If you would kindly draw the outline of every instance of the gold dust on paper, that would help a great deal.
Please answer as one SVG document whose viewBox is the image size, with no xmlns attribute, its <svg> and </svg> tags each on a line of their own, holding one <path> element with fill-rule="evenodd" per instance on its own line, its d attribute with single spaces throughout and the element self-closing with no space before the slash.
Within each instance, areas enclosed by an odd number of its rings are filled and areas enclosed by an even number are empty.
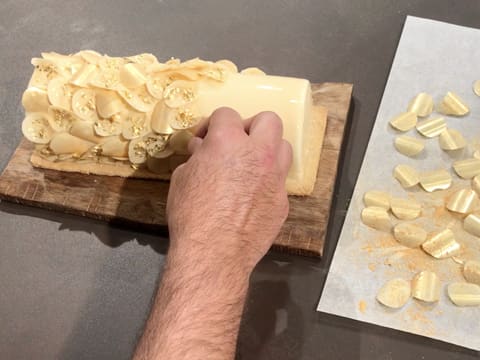
<svg viewBox="0 0 480 360">
<path fill-rule="evenodd" d="M 471 158 L 467 159 L 455 161 L 453 164 L 453 167 L 458 176 L 459 176 L 464 179 L 470 179 L 480 174 L 480 159 L 474 158 Z"/>
<path fill-rule="evenodd" d="M 479 200 L 476 192 L 470 189 L 461 189 L 454 193 L 448 200 L 446 204 L 446 208 L 451 211 L 463 214 L 466 214 L 472 211 L 477 205 Z"/>
<path fill-rule="evenodd" d="M 448 295 L 450 299 L 455 305 L 463 307 L 466 306 L 480 306 L 480 286 L 476 284 L 468 283 L 457 283 L 459 282 L 449 284 L 448 289 Z"/>
<path fill-rule="evenodd" d="M 418 155 L 424 150 L 425 146 L 424 141 L 410 136 L 402 135 L 404 136 L 399 136 L 395 139 L 394 144 L 397 151 L 404 155 L 412 157 Z"/>
<path fill-rule="evenodd" d="M 389 231 L 391 228 L 391 222 L 390 217 L 386 209 L 379 207 L 372 206 L 363 209 L 361 214 L 362 222 L 366 225 L 375 229 L 383 231 Z"/>
<path fill-rule="evenodd" d="M 420 226 L 416 224 L 410 223 L 398 223 L 394 228 L 394 238 L 401 244 L 408 247 L 413 248 L 418 247 L 426 241 L 427 237 L 427 232 Z"/>
<path fill-rule="evenodd" d="M 479 285 L 480 285 L 480 261 L 476 261 L 470 260 L 464 264 L 463 273 L 465 278 L 467 282 L 472 283 Z"/>
<path fill-rule="evenodd" d="M 417 299 L 426 302 L 436 302 L 440 300 L 441 285 L 440 281 L 436 273 L 429 271 L 421 271 L 420 273 L 416 274 L 412 281 L 412 296 Z"/>
<path fill-rule="evenodd" d="M 463 148 L 468 144 L 463 136 L 458 130 L 446 128 L 440 135 L 439 138 L 439 142 L 441 149 L 446 150 L 458 150 Z"/>
<path fill-rule="evenodd" d="M 362 300 L 359 301 L 358 306 L 358 310 L 363 314 L 365 313 L 367 309 L 367 305 L 366 301 L 362 299 Z"/>
<path fill-rule="evenodd" d="M 445 230 L 438 232 L 432 234 L 422 245 L 422 249 L 428 254 L 435 258 L 440 259 L 448 258 L 458 253 L 460 249 L 460 244 L 456 240 L 453 232 L 449 229 L 445 229 Z"/>
<path fill-rule="evenodd" d="M 451 186 L 452 182 L 452 178 L 449 172 L 443 169 L 438 170 L 426 172 L 420 174 L 420 184 L 425 191 L 430 192 L 447 189 Z"/>
<path fill-rule="evenodd" d="M 411 297 L 411 286 L 410 282 L 400 278 L 396 278 L 389 281 L 385 284 L 383 286 L 379 291 L 376 298 L 378 302 L 390 308 L 397 309 L 402 307 L 408 302 Z"/>
<path fill-rule="evenodd" d="M 447 92 L 447 93 L 438 107 L 438 111 L 446 115 L 463 116 L 469 113 L 469 107 L 456 93 L 452 92 Z"/>
<path fill-rule="evenodd" d="M 414 200 L 399 198 L 391 198 L 390 201 L 391 210 L 395 217 L 401 220 L 411 220 L 415 219 L 419 217 L 421 213 L 421 204 Z"/>
<path fill-rule="evenodd" d="M 469 214 L 464 220 L 463 224 L 464 230 L 473 235 L 480 237 L 480 214 L 474 214 L 476 213 L 472 214 Z"/>
<path fill-rule="evenodd" d="M 390 121 L 390 125 L 394 128 L 400 131 L 407 131 L 415 127 L 417 123 L 417 117 L 416 113 L 412 112 L 405 112 L 396 116 L 392 119 Z"/>
<path fill-rule="evenodd" d="M 422 135 L 428 138 L 439 136 L 447 127 L 446 122 L 443 117 L 436 117 L 432 118 L 418 122 L 416 126 L 417 131 Z"/>
<path fill-rule="evenodd" d="M 473 89 L 474 93 L 478 96 L 480 96 L 480 80 L 476 80 L 473 85 Z"/>
<path fill-rule="evenodd" d="M 415 169 L 408 165 L 401 164 L 396 166 L 394 170 L 394 178 L 398 180 L 402 187 L 406 188 L 410 188 L 416 185 L 420 182 L 420 177 L 418 173 Z"/>
<path fill-rule="evenodd" d="M 422 92 L 415 96 L 411 101 L 408 106 L 408 111 L 416 113 L 420 117 L 424 117 L 428 116 L 432 113 L 434 105 L 433 99 L 428 93 Z"/>
<path fill-rule="evenodd" d="M 388 210 L 390 209 L 390 196 L 387 192 L 374 190 L 372 190 L 365 193 L 363 198 L 365 206 L 368 207 L 380 207 L 385 209 Z"/>
</svg>

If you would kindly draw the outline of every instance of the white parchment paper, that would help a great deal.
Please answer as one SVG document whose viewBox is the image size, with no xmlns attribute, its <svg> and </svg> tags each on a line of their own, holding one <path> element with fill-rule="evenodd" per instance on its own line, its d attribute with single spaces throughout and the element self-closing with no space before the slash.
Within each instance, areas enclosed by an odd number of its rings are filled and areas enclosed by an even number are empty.
<svg viewBox="0 0 480 360">
<path fill-rule="evenodd" d="M 396 196 L 415 198 L 423 204 L 423 216 L 417 221 L 431 231 L 449 227 L 453 229 L 459 242 L 467 249 L 461 256 L 465 259 L 480 259 L 480 240 L 463 231 L 461 223 L 443 208 L 444 201 L 453 191 L 470 185 L 468 181 L 458 179 L 450 165 L 456 159 L 470 157 L 480 142 L 480 99 L 472 91 L 473 81 L 480 79 L 480 30 L 419 18 L 407 17 L 364 160 L 330 270 L 317 310 L 437 339 L 480 351 L 480 308 L 459 308 L 451 303 L 446 293 L 446 287 L 451 282 L 464 281 L 459 264 L 450 259 L 434 260 L 419 249 L 409 249 L 399 246 L 390 235 L 367 228 L 360 220 L 360 214 L 363 207 L 363 194 L 369 190 L 385 190 Z M 469 142 L 470 146 L 461 153 L 448 154 L 439 149 L 438 138 L 426 141 L 426 149 L 419 158 L 413 159 L 400 154 L 393 148 L 393 140 L 397 134 L 388 125 L 389 120 L 397 114 L 406 110 L 409 100 L 422 91 L 432 94 L 437 104 L 447 91 L 454 91 L 470 105 L 471 114 L 464 118 L 445 117 L 448 127 L 460 130 Z M 408 280 L 421 270 L 435 270 L 442 281 L 442 295 L 439 303 L 430 305 L 412 299 L 403 309 L 393 311 L 382 306 L 375 299 L 376 293 L 385 282 L 393 278 L 400 277 Z M 408 164 L 420 170 L 449 169 L 454 179 L 454 185 L 451 189 L 428 196 L 419 188 L 406 192 L 392 176 L 393 168 L 399 164 Z M 408 135 L 422 137 L 413 129 Z"/>
</svg>

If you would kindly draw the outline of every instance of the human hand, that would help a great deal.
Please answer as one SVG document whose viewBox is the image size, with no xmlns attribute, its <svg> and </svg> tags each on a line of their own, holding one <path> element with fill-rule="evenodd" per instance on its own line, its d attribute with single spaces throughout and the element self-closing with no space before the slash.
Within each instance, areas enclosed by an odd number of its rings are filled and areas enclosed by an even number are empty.
<svg viewBox="0 0 480 360">
<path fill-rule="evenodd" d="M 285 183 L 292 160 L 292 149 L 289 143 L 282 139 L 283 131 L 282 123 L 278 116 L 271 112 L 263 112 L 250 119 L 243 121 L 238 113 L 229 108 L 220 108 L 213 113 L 207 123 L 189 143 L 189 149 L 192 155 L 188 161 L 177 168 L 172 175 L 167 204 L 167 214 L 170 238 L 170 251 L 175 252 L 187 259 L 195 256 L 204 258 L 212 263 L 229 264 L 234 263 L 250 271 L 270 248 L 288 214 L 289 207 Z"/>
</svg>

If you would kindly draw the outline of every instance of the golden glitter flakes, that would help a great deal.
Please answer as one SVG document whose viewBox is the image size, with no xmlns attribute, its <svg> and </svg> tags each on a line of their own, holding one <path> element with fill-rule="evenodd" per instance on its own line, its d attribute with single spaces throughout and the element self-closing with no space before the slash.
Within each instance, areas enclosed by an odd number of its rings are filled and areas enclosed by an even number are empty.
<svg viewBox="0 0 480 360">
<path fill-rule="evenodd" d="M 93 122 L 97 121 L 98 117 L 95 98 L 96 99 L 95 91 L 91 89 L 79 89 L 74 92 L 72 99 L 72 109 L 73 113 L 81 119 L 86 121 Z"/>
<path fill-rule="evenodd" d="M 404 155 L 412 157 L 417 155 L 422 152 L 425 146 L 424 141 L 410 136 L 403 135 L 396 137 L 394 144 L 397 151 Z"/>
<path fill-rule="evenodd" d="M 127 116 L 125 114 L 125 119 L 122 125 L 122 136 L 126 139 L 131 140 L 145 135 L 149 133 L 150 129 L 147 115 L 144 113 L 134 111 L 130 111 Z"/>
<path fill-rule="evenodd" d="M 147 159 L 146 143 L 143 138 L 138 138 L 131 141 L 130 140 L 128 151 L 128 156 L 131 163 L 136 165 L 145 163 Z"/>
<path fill-rule="evenodd" d="M 145 86 L 141 86 L 134 89 L 122 89 L 117 93 L 135 110 L 141 112 L 147 112 L 151 111 L 154 107 L 157 101 L 154 97 L 150 95 Z"/>
<path fill-rule="evenodd" d="M 95 132 L 96 135 L 106 137 L 110 136 L 119 135 L 122 133 L 122 127 L 121 122 L 117 121 L 113 121 L 108 119 L 100 119 L 93 124 L 93 128 Z"/>
<path fill-rule="evenodd" d="M 464 148 L 467 144 L 467 143 L 462 134 L 458 131 L 454 129 L 446 129 L 440 134 L 439 138 L 439 142 L 441 149 L 446 150 L 458 150 Z"/>
<path fill-rule="evenodd" d="M 447 127 L 447 125 L 443 117 L 436 117 L 432 118 L 418 122 L 416 126 L 417 131 L 424 136 L 430 138 L 435 137 L 441 134 Z"/>
<path fill-rule="evenodd" d="M 48 109 L 49 118 L 50 125 L 55 132 L 60 132 L 69 131 L 73 123 L 79 119 L 71 112 L 67 110 L 54 106 L 50 106 Z"/>
<path fill-rule="evenodd" d="M 381 191 L 372 190 L 365 193 L 364 196 L 363 200 L 366 207 L 370 207 L 371 206 L 385 208 L 383 209 L 389 210 L 390 208 L 390 196 L 388 193 Z"/>
<path fill-rule="evenodd" d="M 391 228 L 391 223 L 390 218 L 386 209 L 379 207 L 372 206 L 363 209 L 361 215 L 362 220 L 364 224 L 375 229 L 385 231 L 389 231 Z"/>
<path fill-rule="evenodd" d="M 451 211 L 463 214 L 466 214 L 472 211 L 478 204 L 479 199 L 475 191 L 468 189 L 461 189 L 453 194 L 448 200 L 446 204 L 446 208 Z"/>
<path fill-rule="evenodd" d="M 453 232 L 449 229 L 445 229 L 445 230 L 438 232 L 432 234 L 422 245 L 422 249 L 427 253 L 433 257 L 439 259 L 448 258 L 458 253 L 460 249 L 460 245 L 455 239 Z"/>
<path fill-rule="evenodd" d="M 394 228 L 394 236 L 397 241 L 401 244 L 408 247 L 413 248 L 418 247 L 426 241 L 427 237 L 427 232 L 423 228 L 418 225 L 411 223 L 399 223 Z"/>
<path fill-rule="evenodd" d="M 395 216 L 397 218 L 401 220 L 411 220 L 415 219 L 419 217 L 421 213 L 421 205 L 414 200 L 398 198 L 390 198 L 390 204 L 392 212 Z"/>
<path fill-rule="evenodd" d="M 426 172 L 420 174 L 420 184 L 425 191 L 430 192 L 447 189 L 451 186 L 452 182 L 452 178 L 450 174 L 447 170 L 442 169 L 438 170 Z"/>
<path fill-rule="evenodd" d="M 464 264 L 463 273 L 465 278 L 467 282 L 473 283 L 479 285 L 480 285 L 480 261 L 468 261 Z"/>
<path fill-rule="evenodd" d="M 453 283 L 448 285 L 448 295 L 450 299 L 455 305 L 463 307 L 466 306 L 480 306 L 480 286 L 475 284 L 467 283 Z"/>
<path fill-rule="evenodd" d="M 395 117 L 390 121 L 390 125 L 394 128 L 400 131 L 407 131 L 415 127 L 417 123 L 417 114 L 413 112 L 405 112 L 400 114 Z"/>
<path fill-rule="evenodd" d="M 475 81 L 473 85 L 473 89 L 474 93 L 478 96 L 480 96 L 480 80 L 476 80 L 478 81 Z"/>
<path fill-rule="evenodd" d="M 192 102 L 195 98 L 195 93 L 196 91 L 194 83 L 188 81 L 182 80 L 177 80 L 165 88 L 163 95 L 164 101 L 167 106 L 171 108 L 178 108 L 186 105 Z"/>
<path fill-rule="evenodd" d="M 169 156 L 173 154 L 173 151 L 169 148 L 167 148 L 167 141 L 163 136 L 159 135 L 149 135 L 144 138 L 145 139 L 146 147 L 147 154 L 152 157 L 159 158 L 164 158 Z"/>
<path fill-rule="evenodd" d="M 420 177 L 417 171 L 413 168 L 407 165 L 402 164 L 397 166 L 396 166 L 394 170 L 394 178 L 398 180 L 402 187 L 406 188 L 410 188 L 416 185 L 420 182 Z"/>
<path fill-rule="evenodd" d="M 480 159 L 474 158 L 469 158 L 471 159 L 467 159 L 456 161 L 453 163 L 453 167 L 458 176 L 459 176 L 464 179 L 470 179 L 480 174 Z"/>
<path fill-rule="evenodd" d="M 171 128 L 175 130 L 184 130 L 193 128 L 199 124 L 202 120 L 202 117 L 198 116 L 198 111 L 194 104 L 192 104 L 188 107 L 184 107 L 175 109 L 168 109 L 166 117 Z"/>
<path fill-rule="evenodd" d="M 438 107 L 440 112 L 446 115 L 461 116 L 468 114 L 469 108 L 467 104 L 456 94 L 452 92 L 447 92 L 447 93 Z"/>
<path fill-rule="evenodd" d="M 409 104 L 408 111 L 416 113 L 420 117 L 424 117 L 428 116 L 432 113 L 434 105 L 433 98 L 429 94 L 425 93 L 419 93 Z"/>
<path fill-rule="evenodd" d="M 390 308 L 397 309 L 403 307 L 407 303 L 411 296 L 411 286 L 410 282 L 403 279 L 397 278 L 398 279 L 393 279 L 387 282 L 379 291 L 376 298 L 378 302 Z"/>
<path fill-rule="evenodd" d="M 434 272 L 428 271 L 422 271 L 416 275 L 412 281 L 412 296 L 417 299 L 426 302 L 435 302 L 439 301 L 440 297 L 441 287 L 440 281 L 438 277 Z"/>
<path fill-rule="evenodd" d="M 464 220 L 463 226 L 465 231 L 469 233 L 478 237 L 480 237 L 480 214 L 469 214 Z"/>
</svg>

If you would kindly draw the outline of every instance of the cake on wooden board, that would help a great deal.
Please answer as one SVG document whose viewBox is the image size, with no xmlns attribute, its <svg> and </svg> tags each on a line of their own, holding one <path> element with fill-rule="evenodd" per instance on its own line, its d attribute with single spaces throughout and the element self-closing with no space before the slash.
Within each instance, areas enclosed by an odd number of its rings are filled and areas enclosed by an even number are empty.
<svg viewBox="0 0 480 360">
<path fill-rule="evenodd" d="M 181 62 L 175 58 L 161 64 L 151 53 L 127 57 L 108 57 L 87 49 L 72 55 L 62 55 L 55 53 L 43 53 L 41 58 L 32 59 L 35 71 L 21 100 L 27 114 L 21 127 L 25 137 L 36 145 L 31 158 L 33 166 L 63 171 L 102 175 L 159 179 L 167 180 L 176 166 L 188 159 L 187 145 L 197 126 L 218 107 L 227 106 L 234 108 L 245 119 L 261 111 L 273 110 L 282 118 L 285 138 L 292 144 L 294 158 L 286 183 L 287 193 L 295 195 L 309 195 L 314 188 L 326 123 L 327 110 L 320 106 L 313 106 L 310 83 L 303 79 L 266 75 L 258 68 L 248 68 L 239 73 L 235 64 L 227 60 L 213 62 L 196 59 Z"/>
</svg>

